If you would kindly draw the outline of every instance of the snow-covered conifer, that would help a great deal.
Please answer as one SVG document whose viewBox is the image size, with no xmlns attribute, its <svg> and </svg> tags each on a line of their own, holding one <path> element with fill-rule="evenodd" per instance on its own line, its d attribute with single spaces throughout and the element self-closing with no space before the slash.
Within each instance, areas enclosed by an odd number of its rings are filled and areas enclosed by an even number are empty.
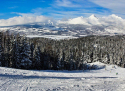
<svg viewBox="0 0 125 91">
<path fill-rule="evenodd" d="M 40 59 L 41 53 L 39 46 L 36 50 L 35 55 L 35 63 L 34 64 L 36 69 L 41 69 L 41 57 Z"/>
<path fill-rule="evenodd" d="M 21 58 L 20 62 L 21 68 L 29 69 L 30 65 L 31 67 L 32 61 L 30 59 L 30 54 L 31 50 L 30 52 L 30 46 L 27 42 L 27 40 L 28 39 L 24 38 L 21 46 L 21 51 L 20 52 Z"/>
</svg>

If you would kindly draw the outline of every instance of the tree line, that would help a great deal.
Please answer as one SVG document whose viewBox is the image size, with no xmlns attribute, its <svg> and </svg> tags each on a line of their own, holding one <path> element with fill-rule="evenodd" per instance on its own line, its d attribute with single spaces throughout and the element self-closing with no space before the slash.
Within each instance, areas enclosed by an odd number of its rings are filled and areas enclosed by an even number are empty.
<svg viewBox="0 0 125 91">
<path fill-rule="evenodd" d="M 28 38 L 24 36 L 20 36 L 19 34 L 11 34 L 8 32 L 0 32 L 0 66 L 7 67 L 17 68 L 22 69 L 28 69 L 47 70 L 80 70 L 87 69 L 87 63 L 90 63 L 98 61 L 108 64 L 115 64 L 122 67 L 125 67 L 125 37 L 124 35 L 108 36 L 88 36 L 76 39 L 53 40 L 52 39 L 42 38 Z"/>
</svg>

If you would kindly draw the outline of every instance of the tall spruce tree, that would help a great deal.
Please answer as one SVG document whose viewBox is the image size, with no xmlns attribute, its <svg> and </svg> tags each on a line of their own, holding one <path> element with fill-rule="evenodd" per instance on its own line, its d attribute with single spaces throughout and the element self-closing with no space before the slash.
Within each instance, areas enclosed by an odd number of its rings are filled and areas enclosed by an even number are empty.
<svg viewBox="0 0 125 91">
<path fill-rule="evenodd" d="M 41 57 L 40 59 L 41 55 L 40 47 L 39 46 L 36 50 L 35 55 L 35 64 L 34 62 L 35 67 L 34 65 L 35 69 L 41 70 L 39 69 L 43 68 L 41 66 Z"/>
<path fill-rule="evenodd" d="M 1 66 L 2 54 L 2 33 L 0 31 L 0 66 Z"/>
<path fill-rule="evenodd" d="M 18 44 L 20 43 L 15 40 L 13 45 L 12 54 L 13 55 L 12 58 L 12 67 L 16 68 L 20 68 L 20 62 L 21 56 L 20 52 L 21 50 L 21 46 Z"/>
<path fill-rule="evenodd" d="M 21 68 L 28 69 L 31 67 L 32 61 L 30 59 L 30 54 L 31 50 L 30 52 L 30 46 L 27 42 L 27 39 L 25 37 L 22 42 L 20 53 L 21 57 L 20 64 Z"/>
</svg>

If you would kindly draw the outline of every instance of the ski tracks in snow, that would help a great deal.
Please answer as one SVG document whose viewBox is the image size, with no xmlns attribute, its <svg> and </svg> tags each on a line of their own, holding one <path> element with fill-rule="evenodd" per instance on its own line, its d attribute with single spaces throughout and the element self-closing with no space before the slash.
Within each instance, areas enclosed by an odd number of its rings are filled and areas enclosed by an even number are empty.
<svg viewBox="0 0 125 91">
<path fill-rule="evenodd" d="M 124 76 L 125 74 L 122 74 L 125 70 L 120 68 L 120 70 L 115 70 L 115 69 L 111 72 L 104 69 L 101 70 L 89 71 L 84 72 L 80 71 L 77 72 L 77 71 L 72 72 L 68 71 L 34 71 L 20 70 L 16 69 L 4 68 L 0 67 L 0 91 L 125 91 L 125 80 Z M 119 72 L 118 76 L 114 73 Z M 120 72 L 121 70 L 121 74 Z"/>
<path fill-rule="evenodd" d="M 77 78 L 79 79 L 75 78 L 71 79 L 70 78 L 68 79 L 48 78 L 50 79 L 46 78 L 37 78 L 35 79 L 31 78 L 27 79 L 20 77 L 18 78 L 9 78 L 2 80 L 2 77 L 0 80 L 2 82 L 4 82 L 0 84 L 0 91 L 121 91 L 118 89 L 124 89 L 125 91 L 125 81 L 124 81 L 117 79 L 115 81 L 113 77 L 113 81 L 111 78 L 103 79 L 105 78 Z M 121 84 L 123 85 L 120 85 Z"/>
</svg>

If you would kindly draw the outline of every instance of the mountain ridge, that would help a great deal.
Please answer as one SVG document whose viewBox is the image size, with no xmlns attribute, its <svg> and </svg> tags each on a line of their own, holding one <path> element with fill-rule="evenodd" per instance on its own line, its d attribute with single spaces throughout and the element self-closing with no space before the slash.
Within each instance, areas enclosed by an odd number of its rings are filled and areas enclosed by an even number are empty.
<svg viewBox="0 0 125 91">
<path fill-rule="evenodd" d="M 87 18 L 84 18 L 83 16 L 66 20 L 52 21 L 50 18 L 46 23 L 40 22 L 26 24 L 9 26 L 7 27 L 0 27 L 0 31 L 9 31 L 13 33 L 17 33 L 29 35 L 40 35 L 38 36 L 47 35 L 56 35 L 73 36 L 79 36 L 96 35 L 122 35 L 120 34 L 124 35 L 125 33 L 125 27 L 124 29 L 125 24 L 125 20 L 120 17 L 117 16 L 113 14 L 107 17 L 96 17 L 94 14 Z"/>
</svg>

